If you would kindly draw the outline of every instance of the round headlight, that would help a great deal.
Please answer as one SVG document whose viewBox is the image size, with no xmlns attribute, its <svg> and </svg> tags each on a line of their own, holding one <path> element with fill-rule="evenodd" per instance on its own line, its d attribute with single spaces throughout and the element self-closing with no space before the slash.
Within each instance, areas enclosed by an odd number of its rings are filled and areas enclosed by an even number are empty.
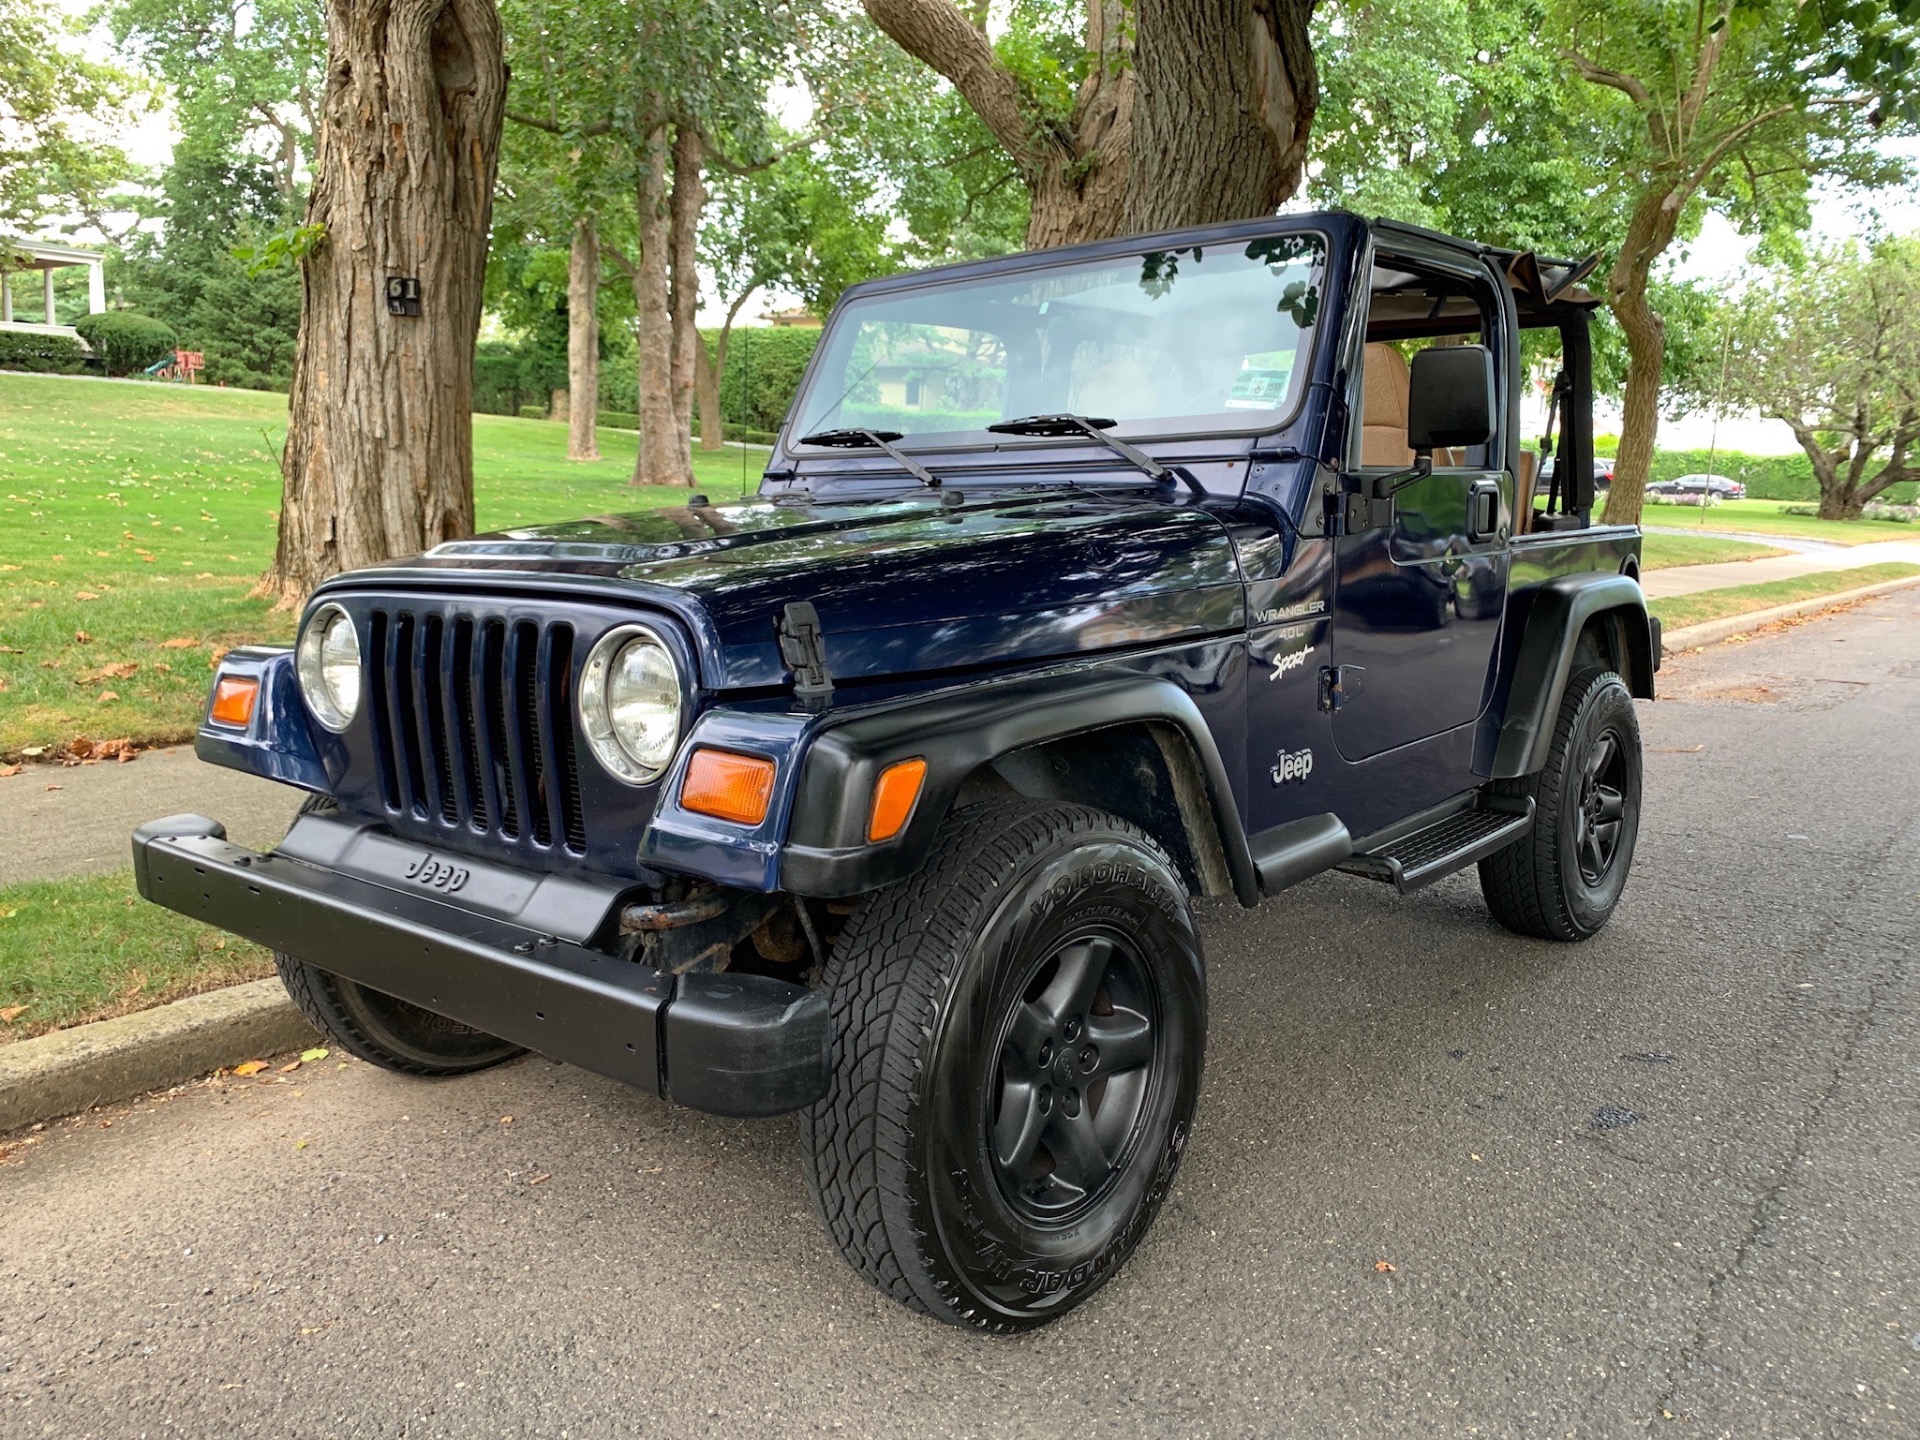
<svg viewBox="0 0 1920 1440">
<path fill-rule="evenodd" d="M 361 695 L 361 653 L 353 621 L 338 604 L 324 604 L 313 611 L 300 637 L 297 656 L 297 669 L 303 695 L 315 717 L 332 732 L 344 731 L 357 713 Z"/>
<path fill-rule="evenodd" d="M 656 633 L 642 626 L 625 626 L 608 633 L 595 646 L 587 660 L 579 688 L 580 722 L 594 753 L 606 770 L 630 784 L 646 784 L 658 778 L 671 763 L 680 738 L 682 690 L 674 655 Z"/>
</svg>

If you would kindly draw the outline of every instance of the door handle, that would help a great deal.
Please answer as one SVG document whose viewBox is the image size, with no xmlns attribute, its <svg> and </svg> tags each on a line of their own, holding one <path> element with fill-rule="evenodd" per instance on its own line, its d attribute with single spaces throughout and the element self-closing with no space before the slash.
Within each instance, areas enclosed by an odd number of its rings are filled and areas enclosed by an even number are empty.
<svg viewBox="0 0 1920 1440">
<path fill-rule="evenodd" d="M 1476 543 L 1494 538 L 1498 535 L 1500 526 L 1500 490 L 1498 480 L 1485 478 L 1474 482 L 1468 497 L 1468 539 Z"/>
</svg>

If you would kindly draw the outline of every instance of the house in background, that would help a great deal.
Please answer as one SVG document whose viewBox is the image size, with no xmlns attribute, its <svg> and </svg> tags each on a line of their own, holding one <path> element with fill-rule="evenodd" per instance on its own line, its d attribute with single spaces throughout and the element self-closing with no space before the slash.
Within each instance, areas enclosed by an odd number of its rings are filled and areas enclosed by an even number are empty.
<svg viewBox="0 0 1920 1440">
<path fill-rule="evenodd" d="M 73 266 L 88 266 L 88 314 L 105 311 L 104 254 L 84 247 L 0 237 L 0 330 L 79 338 L 76 328 L 57 323 L 54 271 Z M 29 306 L 44 319 L 28 319 Z"/>
</svg>

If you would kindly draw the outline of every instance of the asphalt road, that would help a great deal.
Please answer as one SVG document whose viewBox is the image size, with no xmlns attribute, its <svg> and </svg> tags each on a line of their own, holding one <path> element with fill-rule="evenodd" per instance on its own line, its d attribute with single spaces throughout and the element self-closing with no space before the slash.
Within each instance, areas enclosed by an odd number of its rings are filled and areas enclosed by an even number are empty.
<svg viewBox="0 0 1920 1440">
<path fill-rule="evenodd" d="M 1202 1116 L 1169 1207 L 1129 1267 L 1088 1306 L 1043 1332 L 1012 1341 L 977 1338 L 895 1310 L 843 1268 L 810 1219 L 788 1124 L 725 1122 L 677 1111 L 542 1059 L 439 1085 L 327 1060 L 269 1082 L 227 1080 L 50 1127 L 0 1160 L 0 1435 L 61 1436 L 1034 1436 L 1920 1436 L 1920 1013 L 1913 970 L 1920 923 L 1920 593 L 1905 592 L 1753 642 L 1680 658 L 1663 675 L 1667 698 L 1643 708 L 1652 777 L 1635 879 L 1612 927 L 1578 949 L 1521 941 L 1493 927 L 1468 876 L 1406 900 L 1368 882 L 1329 876 L 1256 913 L 1214 903 L 1205 914 L 1215 1018 Z"/>
</svg>

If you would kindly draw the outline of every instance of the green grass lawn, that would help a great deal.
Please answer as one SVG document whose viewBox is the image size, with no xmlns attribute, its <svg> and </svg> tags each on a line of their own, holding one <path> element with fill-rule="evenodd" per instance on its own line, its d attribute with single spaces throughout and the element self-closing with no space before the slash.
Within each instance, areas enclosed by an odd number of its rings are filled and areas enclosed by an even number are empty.
<svg viewBox="0 0 1920 1440">
<path fill-rule="evenodd" d="M 1703 516 L 1698 506 L 1646 505 L 1641 524 L 1678 528 L 1690 527 L 1766 535 L 1781 535 L 1822 540 L 1846 546 L 1886 540 L 1920 542 L 1920 525 L 1877 520 L 1837 521 L 1781 513 L 1787 505 L 1808 503 L 1764 500 L 1721 501 L 1707 508 Z"/>
<path fill-rule="evenodd" d="M 1643 538 L 1642 563 L 1644 570 L 1757 559 L 1789 553 L 1779 548 L 1762 544 L 1713 537 L 1676 536 L 1649 534 Z"/>
<path fill-rule="evenodd" d="M 236 643 L 290 640 L 293 618 L 247 596 L 271 557 L 280 493 L 276 454 L 285 434 L 285 399 L 268 393 L 0 373 L 0 758 L 80 737 L 158 742 L 186 739 L 197 725 L 213 656 Z M 676 502 L 685 491 L 627 485 L 637 439 L 631 432 L 601 430 L 602 461 L 585 465 L 564 459 L 565 429 L 556 423 L 475 416 L 476 517 L 482 530 Z M 763 452 L 695 453 L 698 482 L 715 499 L 740 493 L 744 453 L 747 485 L 757 484 Z"/>
<path fill-rule="evenodd" d="M 1649 608 L 1669 630 L 1920 574 L 1920 565 L 1889 562 L 1856 568 L 1821 572 L 1791 579 L 1705 591 L 1651 601 Z"/>
<path fill-rule="evenodd" d="M 130 870 L 112 874 L 0 887 L 0 1042 L 19 1040 L 61 1027 L 130 1012 L 202 991 L 272 973 L 271 959 L 265 950 L 138 899 Z"/>
</svg>

